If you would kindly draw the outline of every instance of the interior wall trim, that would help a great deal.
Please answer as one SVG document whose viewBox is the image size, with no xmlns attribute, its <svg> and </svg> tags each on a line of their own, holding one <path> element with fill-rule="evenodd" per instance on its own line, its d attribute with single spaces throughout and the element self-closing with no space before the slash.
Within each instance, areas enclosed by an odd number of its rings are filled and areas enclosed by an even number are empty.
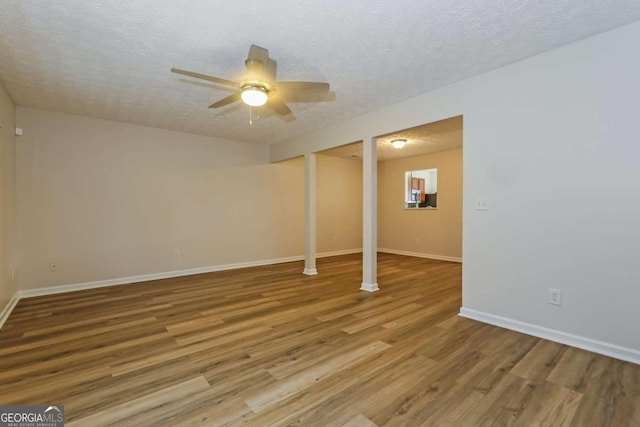
<svg viewBox="0 0 640 427">
<path fill-rule="evenodd" d="M 304 255 L 298 255 L 296 256 L 246 262 L 203 267 L 140 275 L 80 283 L 24 290 L 20 290 L 17 295 L 18 298 L 26 298 L 70 292 L 81 290 L 136 283 L 205 273 L 259 266 L 291 262 L 304 260 Z M 316 256 L 320 258 L 357 253 L 362 252 L 362 249 L 350 249 L 319 253 Z"/>
<path fill-rule="evenodd" d="M 504 328 L 578 348 L 640 365 L 640 350 L 619 346 L 618 345 L 560 331 L 536 325 L 479 311 L 462 307 L 459 316 Z"/>
<path fill-rule="evenodd" d="M 368 283 L 362 282 L 361 285 L 360 290 L 370 292 L 375 292 L 379 291 L 379 288 L 377 283 Z"/>
<path fill-rule="evenodd" d="M 440 255 L 415 252 L 406 251 L 384 248 L 378 248 L 378 252 L 388 253 L 393 254 L 399 255 L 416 257 L 423 258 L 427 258 L 437 260 L 455 262 L 462 263 L 462 257 L 455 257 Z"/>
<path fill-rule="evenodd" d="M 19 293 L 19 291 L 14 294 L 14 295 L 0 313 L 0 330 L 17 304 L 20 298 Z"/>
<path fill-rule="evenodd" d="M 332 251 L 317 253 L 316 256 L 318 258 L 322 258 L 335 256 L 346 255 L 350 254 L 361 253 L 363 252 L 362 248 L 357 248 L 355 249 L 351 249 Z M 302 256 L 301 259 L 304 260 L 304 256 Z"/>
</svg>

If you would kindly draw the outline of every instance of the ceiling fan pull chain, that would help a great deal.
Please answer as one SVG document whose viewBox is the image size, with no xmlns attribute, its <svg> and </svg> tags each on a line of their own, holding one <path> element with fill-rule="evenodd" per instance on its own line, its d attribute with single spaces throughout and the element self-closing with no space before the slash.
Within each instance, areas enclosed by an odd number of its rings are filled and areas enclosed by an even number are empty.
<svg viewBox="0 0 640 427">
<path fill-rule="evenodd" d="M 251 127 L 253 125 L 252 116 L 252 106 L 249 106 L 249 123 Z"/>
</svg>

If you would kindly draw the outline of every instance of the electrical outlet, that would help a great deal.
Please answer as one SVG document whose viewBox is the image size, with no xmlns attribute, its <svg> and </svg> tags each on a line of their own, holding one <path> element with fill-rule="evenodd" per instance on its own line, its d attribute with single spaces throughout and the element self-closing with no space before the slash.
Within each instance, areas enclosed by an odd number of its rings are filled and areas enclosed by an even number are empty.
<svg viewBox="0 0 640 427">
<path fill-rule="evenodd" d="M 487 210 L 489 209 L 489 205 L 488 200 L 484 197 L 477 197 L 475 201 L 475 210 Z"/>
<path fill-rule="evenodd" d="M 562 291 L 558 289 L 550 288 L 549 289 L 549 304 L 561 306 L 562 304 Z"/>
<path fill-rule="evenodd" d="M 49 268 L 51 272 L 57 271 L 58 267 L 57 263 L 54 261 L 50 261 L 50 263 Z"/>
<path fill-rule="evenodd" d="M 172 258 L 177 259 L 181 258 L 181 251 L 178 249 L 173 249 L 172 254 Z"/>
</svg>

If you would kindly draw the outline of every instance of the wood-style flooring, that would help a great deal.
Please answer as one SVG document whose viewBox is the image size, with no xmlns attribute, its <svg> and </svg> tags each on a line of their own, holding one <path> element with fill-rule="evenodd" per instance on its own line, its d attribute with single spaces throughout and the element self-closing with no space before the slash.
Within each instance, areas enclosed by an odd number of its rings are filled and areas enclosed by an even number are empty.
<svg viewBox="0 0 640 427">
<path fill-rule="evenodd" d="M 379 293 L 360 292 L 361 255 L 349 255 L 318 260 L 319 276 L 303 276 L 300 262 L 205 274 L 21 300 L 0 332 L 0 404 L 64 404 L 68 426 L 296 425 L 309 426 L 640 426 L 640 366 L 635 365 L 456 316 L 461 305 L 461 264 L 381 254 L 378 267 Z"/>
</svg>

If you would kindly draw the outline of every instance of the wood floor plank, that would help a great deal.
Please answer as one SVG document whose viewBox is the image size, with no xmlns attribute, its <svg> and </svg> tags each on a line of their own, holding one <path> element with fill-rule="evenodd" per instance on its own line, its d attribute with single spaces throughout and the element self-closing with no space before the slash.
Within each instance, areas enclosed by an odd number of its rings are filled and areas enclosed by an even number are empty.
<svg viewBox="0 0 640 427">
<path fill-rule="evenodd" d="M 129 339 L 109 345 L 108 347 L 98 346 L 91 350 L 80 352 L 74 352 L 50 359 L 43 360 L 13 368 L 0 370 L 0 380 L 5 381 L 22 378 L 58 369 L 62 366 L 68 366 L 69 364 L 86 363 L 91 363 L 91 361 L 100 360 L 112 353 L 139 346 L 146 345 L 150 345 L 156 342 L 167 339 L 167 334 L 166 333 L 157 333 L 142 337 L 133 339 Z"/>
<path fill-rule="evenodd" d="M 81 427 L 102 426 L 116 424 L 120 426 L 139 426 L 137 422 L 127 422 L 126 418 L 141 414 L 146 411 L 160 408 L 168 402 L 195 394 L 199 391 L 206 390 L 209 386 L 208 382 L 202 377 L 198 377 L 134 400 L 96 413 L 80 420 L 68 423 L 68 427 Z"/>
<path fill-rule="evenodd" d="M 149 369 L 136 371 L 129 374 L 116 377 L 111 376 L 99 378 L 91 382 L 86 382 L 78 386 L 59 391 L 56 395 L 65 403 L 65 413 L 67 417 L 71 416 L 75 420 L 91 415 L 104 409 L 126 403 L 141 397 L 170 387 L 196 377 L 204 376 L 195 370 L 188 360 L 182 359 L 168 361 L 160 365 L 156 365 Z"/>
<path fill-rule="evenodd" d="M 235 397 L 213 405 L 205 405 L 201 407 L 192 415 L 185 417 L 180 417 L 173 422 L 161 423 L 156 425 L 170 425 L 180 427 L 201 426 L 205 427 L 219 425 L 217 426 L 228 425 L 239 425 L 244 417 L 249 415 L 251 411 L 241 397 Z M 177 408 L 180 410 L 183 408 Z"/>
<path fill-rule="evenodd" d="M 569 426 L 573 419 L 582 397 L 582 394 L 547 382 L 536 388 L 529 402 L 524 408 L 522 412 L 519 416 L 519 424 L 524 425 Z"/>
<path fill-rule="evenodd" d="M 377 424 L 374 423 L 362 414 L 359 414 L 353 418 L 346 423 L 341 426 L 343 427 L 377 427 Z"/>
<path fill-rule="evenodd" d="M 378 254 L 379 293 L 360 292 L 361 254 L 318 259 L 318 276 L 302 276 L 302 262 L 296 262 L 204 274 L 24 299 L 20 301 L 0 332 L 0 404 L 64 404 L 68 425 L 169 426 L 270 425 L 345 426 L 498 426 L 503 425 L 640 426 L 640 366 L 459 317 L 461 302 L 461 264 L 387 254 Z"/>
<path fill-rule="evenodd" d="M 382 424 L 388 418 L 388 414 L 393 412 L 406 401 L 410 400 L 417 389 L 424 383 L 430 372 L 437 368 L 437 363 L 422 356 L 413 356 L 401 360 L 387 368 L 388 376 L 371 376 L 361 382 L 357 390 L 349 389 L 337 395 L 321 407 L 322 421 L 328 422 L 332 420 L 337 424 L 345 422 L 355 414 L 361 413 L 376 424 Z M 303 419 L 306 424 L 312 424 L 311 419 Z"/>
<path fill-rule="evenodd" d="M 386 414 L 383 422 L 378 425 L 391 426 L 433 426 L 445 425 L 443 419 L 450 416 L 463 408 L 460 402 L 477 402 L 477 393 L 456 383 L 448 381 L 441 382 L 425 383 L 413 394 L 403 401 L 401 406 L 393 412 Z"/>
<path fill-rule="evenodd" d="M 119 312 L 111 312 L 108 314 L 100 316 L 87 316 L 87 318 L 73 322 L 67 322 L 53 326 L 43 327 L 25 332 L 22 336 L 29 337 L 50 334 L 54 332 L 58 332 L 80 328 L 85 328 L 90 325 L 101 323 L 107 321 L 111 321 L 112 322 L 120 318 L 125 318 L 137 315 L 144 314 L 158 310 L 171 308 L 172 304 L 164 304 L 139 308 L 131 310 L 127 310 Z"/>
<path fill-rule="evenodd" d="M 322 362 L 298 374 L 289 377 L 275 384 L 271 387 L 258 393 L 246 397 L 245 400 L 254 412 L 258 413 L 270 406 L 295 394 L 300 392 L 315 382 L 322 380 L 323 378 L 337 373 L 353 364 L 357 363 L 362 359 L 368 358 L 388 348 L 390 345 L 377 341 Z"/>
<path fill-rule="evenodd" d="M 40 347 L 44 347 L 69 341 L 81 338 L 86 338 L 90 335 L 97 335 L 118 330 L 131 328 L 139 325 L 156 322 L 157 318 L 149 317 L 130 321 L 125 323 L 110 324 L 106 326 L 94 327 L 89 330 L 83 330 L 71 332 L 59 333 L 50 338 L 44 339 L 35 339 L 20 345 L 16 345 L 4 348 L 0 348 L 0 356 L 34 349 Z"/>
<path fill-rule="evenodd" d="M 568 348 L 557 364 L 551 371 L 547 377 L 546 380 L 552 383 L 580 392 L 584 392 L 587 385 L 591 383 L 597 376 L 601 375 L 604 370 L 608 368 L 609 360 L 587 351 L 575 348 Z"/>
<path fill-rule="evenodd" d="M 567 347 L 561 344 L 544 340 L 540 340 L 514 367 L 510 372 L 522 378 L 540 382 L 544 381 L 553 370 L 567 349 Z"/>
<path fill-rule="evenodd" d="M 342 330 L 348 333 L 352 334 L 377 325 L 380 325 L 388 321 L 391 321 L 405 314 L 414 312 L 422 308 L 422 305 L 415 303 L 409 303 L 393 309 L 393 310 L 382 313 L 377 316 L 370 316 L 363 319 L 358 319 L 343 327 Z"/>
<path fill-rule="evenodd" d="M 0 383 L 0 396 L 2 396 L 2 404 L 9 405 L 16 405 L 22 402 L 45 402 L 53 395 L 59 398 L 69 391 L 77 387 L 85 388 L 101 379 L 108 378 L 111 374 L 110 370 L 108 366 L 97 366 L 93 364 L 88 365 L 74 366 L 55 372 L 49 372 L 38 375 L 34 375 L 24 378 L 19 383 L 11 382 Z"/>
<path fill-rule="evenodd" d="M 350 390 L 357 392 L 361 383 L 369 378 L 376 377 L 389 378 L 385 376 L 389 369 L 406 359 L 412 357 L 412 351 L 422 344 L 422 337 L 417 336 L 413 339 L 406 341 L 403 346 L 393 345 L 376 357 L 364 361 L 364 362 L 348 368 L 340 375 L 331 376 L 320 382 L 315 383 L 305 390 L 303 394 L 295 395 L 265 410 L 249 421 L 249 425 L 256 426 L 279 424 L 295 424 L 300 418 L 307 417 L 309 413 L 324 413 L 325 407 L 331 408 L 331 403 L 336 397 Z"/>
<path fill-rule="evenodd" d="M 592 378 L 586 380 L 582 400 L 577 410 L 571 425 L 576 426 L 586 425 L 627 426 L 640 426 L 640 373 L 637 365 L 605 358 L 605 368 L 592 371 Z"/>
</svg>

